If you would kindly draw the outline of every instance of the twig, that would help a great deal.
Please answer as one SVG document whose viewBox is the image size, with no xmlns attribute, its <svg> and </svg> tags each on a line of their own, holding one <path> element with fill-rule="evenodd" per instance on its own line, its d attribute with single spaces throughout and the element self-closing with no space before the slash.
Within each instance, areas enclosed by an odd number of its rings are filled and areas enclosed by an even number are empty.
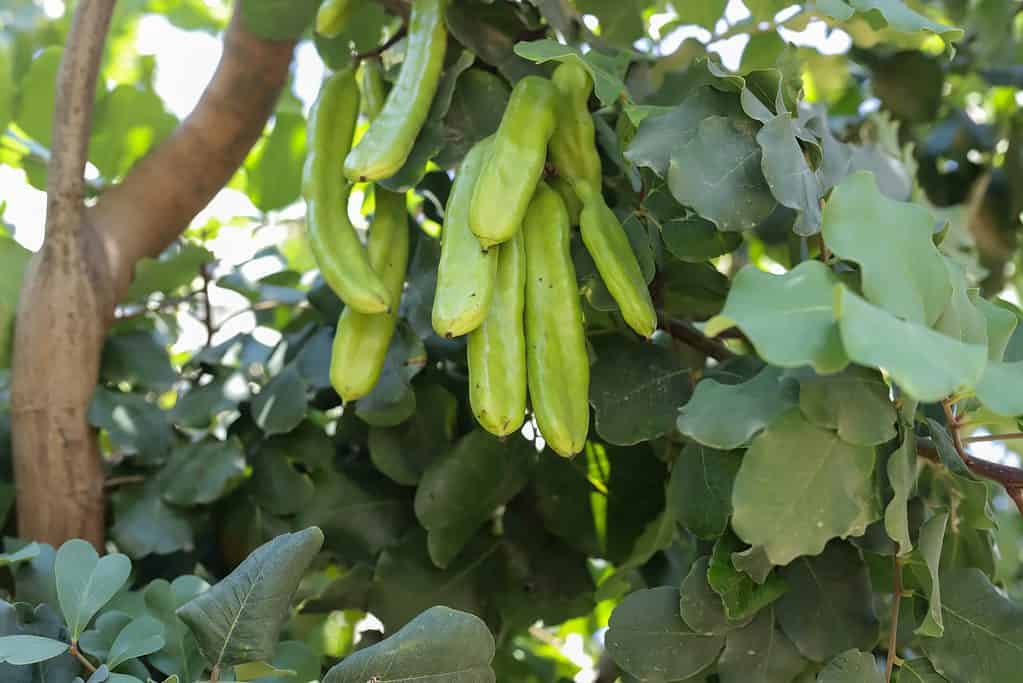
<svg viewBox="0 0 1023 683">
<path fill-rule="evenodd" d="M 72 641 L 70 645 L 70 652 L 90 673 L 94 673 L 97 671 L 97 667 L 91 663 L 79 649 L 77 645 L 77 641 Z"/>
<path fill-rule="evenodd" d="M 659 322 L 662 328 L 675 339 L 719 361 L 727 360 L 737 356 L 722 343 L 712 338 L 708 337 L 691 324 L 687 322 L 659 316 Z"/>
<path fill-rule="evenodd" d="M 362 53 L 353 53 L 352 58 L 357 63 L 367 59 L 379 57 L 384 52 L 396 44 L 407 35 L 408 28 L 406 23 L 403 23 L 401 27 L 386 41 L 377 47 Z"/>
<path fill-rule="evenodd" d="M 133 310 L 130 312 L 122 312 L 115 316 L 118 322 L 139 318 L 152 313 L 157 313 L 173 309 L 182 304 L 188 303 L 192 302 L 199 292 L 191 292 L 189 294 L 177 297 L 171 297 L 160 301 L 157 305 L 152 307 L 144 305 L 137 310 Z"/>
<path fill-rule="evenodd" d="M 899 556 L 895 555 L 893 559 L 894 564 L 893 581 L 893 601 L 891 615 L 885 679 L 886 683 L 890 683 L 894 665 L 897 657 L 897 635 L 900 607 L 903 589 L 902 582 L 902 562 Z"/>
<path fill-rule="evenodd" d="M 143 483 L 147 482 L 147 477 L 143 475 L 124 475 L 126 476 L 110 477 L 104 483 L 104 488 L 109 489 L 117 488 L 121 486 Z"/>
<path fill-rule="evenodd" d="M 210 294 L 211 279 L 210 264 L 204 263 L 199 267 L 203 282 L 204 315 L 203 320 L 207 335 L 205 347 L 209 348 L 212 344 L 215 330 L 213 320 L 213 309 Z"/>
<path fill-rule="evenodd" d="M 963 444 L 998 441 L 1016 439 L 1023 439 L 1023 432 L 1013 432 L 1015 433 L 995 434 L 966 437 L 962 439 Z"/>
</svg>

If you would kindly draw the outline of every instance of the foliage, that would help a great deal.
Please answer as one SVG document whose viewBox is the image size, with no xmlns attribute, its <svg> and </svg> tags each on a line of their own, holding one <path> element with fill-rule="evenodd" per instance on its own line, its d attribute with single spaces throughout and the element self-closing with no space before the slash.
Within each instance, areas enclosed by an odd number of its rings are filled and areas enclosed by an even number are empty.
<svg viewBox="0 0 1023 683">
<path fill-rule="evenodd" d="M 423 675 L 446 681 L 763 681 L 884 681 L 883 662 L 895 642 L 897 681 L 1011 681 L 1023 665 L 1018 598 L 1023 598 L 1022 523 L 1008 495 L 960 459 L 964 438 L 1019 430 L 1023 362 L 1017 237 L 1023 200 L 1022 15 L 1006 0 L 832 0 L 787 7 L 772 0 L 747 0 L 748 17 L 724 19 L 725 2 L 452 0 L 447 7 L 448 53 L 436 96 L 405 166 L 381 184 L 405 195 L 413 237 L 397 325 L 376 387 L 365 397 L 343 405 L 330 383 L 331 341 L 343 305 L 322 280 L 304 237 L 301 187 L 309 103 L 287 92 L 259 144 L 228 186 L 251 202 L 246 214 L 196 223 L 164 254 L 140 264 L 107 343 L 89 418 L 100 433 L 111 492 L 109 555 L 74 540 L 58 548 L 7 538 L 0 559 L 0 678 L 21 683 L 253 680 L 388 681 Z M 444 212 L 456 168 L 473 145 L 497 130 L 514 83 L 564 62 L 583 66 L 595 83 L 590 105 L 603 174 L 603 199 L 623 225 L 657 310 L 659 330 L 647 341 L 631 332 L 576 230 L 571 245 L 591 361 L 591 425 L 584 450 L 570 460 L 553 454 L 533 420 L 501 441 L 480 430 L 469 402 L 464 338 L 441 339 L 430 326 Z M 230 11 L 227 2 L 136 0 L 119 3 L 98 87 L 89 192 L 103 192 L 173 130 L 176 121 L 157 89 L 159 67 L 141 41 L 144 17 L 158 16 L 184 31 L 220 32 Z M 70 19 L 49 17 L 32 0 L 12 0 L 0 10 L 0 165 L 44 189 L 56 69 Z M 299 36 L 334 71 L 394 36 L 402 21 L 375 3 L 359 3 L 337 37 L 311 34 L 316 2 L 239 3 L 250 28 L 272 39 Z M 0 287 L 0 358 L 5 358 L 26 253 L 4 235 Z M 0 511 L 9 537 L 15 534 L 7 390 L 0 415 Z M 839 55 L 785 41 L 809 25 L 852 44 Z M 370 184 L 354 183 L 350 214 L 360 230 L 377 210 Z M 384 77 L 395 82 L 407 41 L 383 51 Z M 715 53 L 739 34 L 751 36 L 730 70 Z"/>
</svg>

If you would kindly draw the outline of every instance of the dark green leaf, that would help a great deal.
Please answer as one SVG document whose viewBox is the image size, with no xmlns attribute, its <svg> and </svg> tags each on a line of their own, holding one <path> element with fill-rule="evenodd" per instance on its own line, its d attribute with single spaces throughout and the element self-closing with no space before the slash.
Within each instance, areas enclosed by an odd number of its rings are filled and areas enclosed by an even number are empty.
<svg viewBox="0 0 1023 683">
<path fill-rule="evenodd" d="M 680 590 L 680 611 L 682 619 L 692 630 L 705 635 L 722 635 L 732 629 L 744 626 L 753 618 L 753 614 L 747 616 L 743 619 L 729 619 L 720 595 L 713 590 L 708 582 L 709 557 L 702 557 L 693 564 L 688 574 L 682 582 Z"/>
<path fill-rule="evenodd" d="M 124 334 L 116 334 L 108 337 L 102 352 L 100 377 L 103 381 L 115 384 L 126 383 L 138 388 L 161 392 L 166 391 L 172 387 L 178 376 L 170 361 L 166 346 L 157 339 L 154 334 L 147 332 L 132 332 Z"/>
<path fill-rule="evenodd" d="M 408 421 L 396 427 L 372 427 L 369 432 L 369 447 L 371 459 L 378 470 L 397 483 L 409 486 L 417 485 L 424 470 L 450 447 L 456 420 L 457 402 L 448 390 L 437 384 L 429 384 L 415 388 L 417 410 Z"/>
<path fill-rule="evenodd" d="M 289 365 L 263 387 L 253 400 L 252 405 L 253 416 L 258 426 L 268 435 L 287 433 L 295 428 L 305 416 L 307 409 L 306 384 L 293 365 Z"/>
<path fill-rule="evenodd" d="M 173 429 L 164 411 L 138 394 L 119 392 L 97 387 L 89 408 L 88 419 L 92 425 L 106 430 L 114 448 L 126 454 L 135 454 L 144 464 L 158 464 L 168 456 L 176 441 Z"/>
<path fill-rule="evenodd" d="M 807 662 L 799 653 L 793 644 L 777 626 L 773 609 L 766 609 L 758 615 L 754 621 L 743 628 L 731 631 L 727 634 L 725 647 L 717 663 L 718 675 L 722 683 L 791 683 L 806 666 Z"/>
<path fill-rule="evenodd" d="M 669 497 L 672 502 L 676 521 L 699 538 L 708 539 L 718 538 L 724 531 L 732 511 L 731 504 L 732 485 L 741 460 L 739 453 L 715 450 L 691 443 L 685 447 L 673 464 L 669 486 L 671 492 Z"/>
<path fill-rule="evenodd" d="M 250 0 L 244 0 L 241 4 L 241 12 L 247 28 L 261 38 L 272 40 L 290 40 L 298 38 L 313 21 L 319 4 L 316 0 Z"/>
<path fill-rule="evenodd" d="M 131 556 L 137 558 L 153 554 L 168 554 L 182 550 L 191 550 L 194 546 L 193 531 L 189 520 L 184 512 L 164 502 L 158 480 L 153 478 L 144 486 L 124 487 L 113 496 L 113 514 L 115 522 L 111 532 L 118 546 Z"/>
<path fill-rule="evenodd" d="M 729 529 L 715 542 L 707 571 L 707 576 L 710 587 L 720 596 L 724 606 L 726 616 L 733 621 L 740 621 L 748 619 L 773 602 L 786 592 L 787 586 L 777 573 L 769 573 L 772 568 L 768 561 L 762 576 L 752 577 L 740 571 L 736 559 L 739 555 L 738 550 L 743 546 L 738 538 Z"/>
<path fill-rule="evenodd" d="M 459 76 L 444 122 L 443 133 L 444 146 L 433 161 L 443 168 L 450 168 L 459 163 L 471 147 L 497 130 L 510 94 L 509 86 L 499 76 L 478 68 L 470 68 Z"/>
<path fill-rule="evenodd" d="M 681 260 L 698 263 L 734 251 L 742 242 L 742 236 L 736 233 L 718 231 L 713 223 L 695 215 L 684 218 L 670 220 L 662 224 L 661 231 L 665 246 L 672 254 Z"/>
<path fill-rule="evenodd" d="M 831 660 L 818 676 L 818 683 L 883 683 L 884 679 L 877 667 L 873 654 L 856 650 L 850 650 L 840 654 Z"/>
<path fill-rule="evenodd" d="M 799 378 L 799 404 L 804 417 L 810 422 L 818 426 L 836 430 L 839 438 L 848 443 L 866 446 L 875 446 L 892 440 L 896 435 L 896 415 L 894 407 L 889 399 L 889 389 L 879 373 L 864 368 L 852 367 L 839 374 L 826 376 L 810 375 Z"/>
<path fill-rule="evenodd" d="M 266 212 L 284 208 L 298 199 L 301 191 L 302 166 L 306 156 L 306 120 L 300 113 L 280 109 L 275 113 L 273 130 L 253 150 L 247 158 L 244 166 L 247 178 L 246 193 L 260 211 Z"/>
</svg>

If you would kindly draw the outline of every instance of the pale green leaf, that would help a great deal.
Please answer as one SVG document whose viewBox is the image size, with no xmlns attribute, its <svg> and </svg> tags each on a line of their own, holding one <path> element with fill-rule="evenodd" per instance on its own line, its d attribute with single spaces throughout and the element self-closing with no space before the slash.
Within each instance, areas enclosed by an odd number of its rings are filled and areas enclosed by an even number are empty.
<svg viewBox="0 0 1023 683">
<path fill-rule="evenodd" d="M 980 378 L 987 363 L 987 346 L 966 344 L 916 323 L 899 319 L 887 311 L 869 303 L 842 285 L 839 290 L 836 307 L 843 343 L 850 359 L 863 365 L 884 369 L 909 396 L 920 401 L 936 401 L 951 394 L 961 387 L 973 386 Z"/>
<path fill-rule="evenodd" d="M 774 422 L 777 417 L 796 405 L 797 385 L 793 382 L 782 381 L 782 370 L 773 366 L 766 366 L 755 377 L 741 384 L 722 384 L 711 378 L 704 379 L 698 383 L 690 401 L 682 407 L 677 425 L 680 432 L 702 444 L 723 450 L 732 449 L 744 446 L 757 434 Z"/>
<path fill-rule="evenodd" d="M 955 42 L 963 37 L 963 29 L 937 23 L 911 9 L 900 0 L 848 0 L 848 4 L 842 0 L 828 0 L 824 2 L 817 2 L 819 9 L 825 14 L 841 21 L 849 19 L 855 11 L 866 14 L 871 17 L 877 17 L 894 30 L 905 33 L 929 32 L 937 35 L 946 41 Z"/>
<path fill-rule="evenodd" d="M 1008 416 L 1015 416 L 1023 414 L 1023 391 L 1019 391 L 1023 381 L 1023 361 L 1011 362 L 992 361 L 987 365 L 979 382 L 976 386 L 976 393 L 979 400 L 988 408 L 999 415 Z"/>
<path fill-rule="evenodd" d="M 875 456 L 874 449 L 842 442 L 834 432 L 809 424 L 795 408 L 782 416 L 756 438 L 744 457 L 733 487 L 733 526 L 738 536 L 748 543 L 762 546 L 773 564 L 784 565 L 802 555 L 817 555 L 831 538 L 861 535 L 877 514 L 873 498 L 872 479 Z"/>
<path fill-rule="evenodd" d="M 150 616 L 143 616 L 129 622 L 118 634 L 111 646 L 107 658 L 107 664 L 112 670 L 131 659 L 139 658 L 157 652 L 165 646 L 164 627 L 162 623 Z"/>
<path fill-rule="evenodd" d="M 945 261 L 952 287 L 952 292 L 945 309 L 934 325 L 935 330 L 969 344 L 981 344 L 988 348 L 987 328 L 989 323 L 988 319 L 975 304 L 975 299 L 968 287 L 962 268 L 946 256 Z"/>
<path fill-rule="evenodd" d="M 821 199 L 824 193 L 824 188 L 818 176 L 810 166 L 806 156 L 797 139 L 797 125 L 790 113 L 781 113 L 765 123 L 755 137 L 762 150 L 762 168 L 764 176 L 773 194 L 779 203 L 799 212 L 793 229 L 798 235 L 807 236 L 819 233 L 821 226 Z"/>
<path fill-rule="evenodd" d="M 888 478 L 893 490 L 893 496 L 885 508 L 884 521 L 886 531 L 890 538 L 899 545 L 899 555 L 907 555 L 913 548 L 910 534 L 908 512 L 908 502 L 915 486 L 917 476 L 918 458 L 915 433 L 907 429 L 899 448 L 889 455 L 886 467 Z"/>
<path fill-rule="evenodd" d="M 514 49 L 516 54 L 524 58 L 540 63 L 552 61 L 576 63 L 588 70 L 594 82 L 594 93 L 604 105 L 613 105 L 622 97 L 626 96 L 626 89 L 623 81 L 630 61 L 629 54 L 625 52 L 604 53 L 596 50 L 592 50 L 584 54 L 574 47 L 562 44 L 550 39 L 516 43 Z"/>
<path fill-rule="evenodd" d="M 490 665 L 495 655 L 495 642 L 485 623 L 474 615 L 441 606 L 435 606 L 425 611 L 381 642 L 350 655 L 326 674 L 322 683 L 396 683 L 420 680 L 450 683 L 495 683 L 496 677 Z"/>
<path fill-rule="evenodd" d="M 1002 361 L 1010 339 L 1018 324 L 1019 319 L 1015 313 L 1007 307 L 982 298 L 978 292 L 971 290 L 969 294 L 970 299 L 986 320 L 989 355 L 989 361 Z"/>
<path fill-rule="evenodd" d="M 126 556 L 119 554 L 108 555 L 100 558 L 90 543 L 76 539 L 67 542 L 58 550 L 54 567 L 59 602 L 73 640 L 77 640 L 94 616 L 124 585 L 131 571 L 131 562 Z"/>
<path fill-rule="evenodd" d="M 27 635 L 0 636 L 0 663 L 6 662 L 16 666 L 23 666 L 45 661 L 59 656 L 68 650 L 69 644 L 49 638 Z"/>
<path fill-rule="evenodd" d="M 920 635 L 939 638 L 944 634 L 942 610 L 941 583 L 939 577 L 939 566 L 944 536 L 949 517 L 947 512 L 933 516 L 923 524 L 919 532 L 918 551 L 913 557 L 914 563 L 923 560 L 923 571 L 916 571 L 918 565 L 914 564 L 913 569 L 927 590 L 926 598 L 928 605 L 928 610 L 922 622 L 915 632 Z"/>
<path fill-rule="evenodd" d="M 840 439 L 850 444 L 873 446 L 887 442 L 896 437 L 896 411 L 889 398 L 889 388 L 878 373 L 861 367 L 851 367 L 839 374 L 827 376 L 810 375 L 799 378 L 799 403 L 801 411 L 808 421 L 818 426 L 836 430 Z"/>
<path fill-rule="evenodd" d="M 266 677 L 279 677 L 292 678 L 296 676 L 296 671 L 289 669 L 279 669 L 264 661 L 257 661 L 237 664 L 234 667 L 235 680 L 242 682 L 254 681 Z"/>
<path fill-rule="evenodd" d="M 840 654 L 831 660 L 818 676 L 817 683 L 883 683 L 884 679 L 876 664 L 874 656 L 868 652 L 850 650 Z"/>
<path fill-rule="evenodd" d="M 834 310 L 834 287 L 839 281 L 829 268 L 818 261 L 809 260 L 783 275 L 773 275 L 747 265 L 736 275 L 721 317 L 735 323 L 752 342 L 759 355 L 771 364 L 786 367 L 809 365 L 822 374 L 834 373 L 843 369 L 849 361 L 842 344 Z"/>
<path fill-rule="evenodd" d="M 849 176 L 836 187 L 823 211 L 823 236 L 826 244 L 837 257 L 857 262 L 861 270 L 864 295 L 868 301 L 905 320 L 929 326 L 935 323 L 944 311 L 952 293 L 952 286 L 945 260 L 933 242 L 935 220 L 930 211 L 919 205 L 894 201 L 880 192 L 873 175 L 867 172 L 858 172 Z"/>
</svg>

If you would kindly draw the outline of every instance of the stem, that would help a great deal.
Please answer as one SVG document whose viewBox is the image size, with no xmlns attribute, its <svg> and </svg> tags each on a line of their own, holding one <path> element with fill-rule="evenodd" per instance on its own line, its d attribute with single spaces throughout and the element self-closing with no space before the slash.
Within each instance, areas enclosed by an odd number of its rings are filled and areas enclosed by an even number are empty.
<svg viewBox="0 0 1023 683">
<path fill-rule="evenodd" d="M 998 441 L 1016 439 L 1023 439 L 1023 432 L 1013 432 L 1015 433 L 996 434 L 976 436 L 966 437 L 962 439 L 964 444 L 973 443 Z"/>
<path fill-rule="evenodd" d="M 105 489 L 111 489 L 126 485 L 144 483 L 147 481 L 147 477 L 143 475 L 126 475 L 124 476 L 112 477 L 107 479 L 104 484 Z"/>
<path fill-rule="evenodd" d="M 352 58 L 357 63 L 367 59 L 379 57 L 384 52 L 393 46 L 407 35 L 408 27 L 404 22 L 401 27 L 383 44 L 363 53 L 353 53 Z"/>
<path fill-rule="evenodd" d="M 204 263 L 200 265 L 200 271 L 203 281 L 204 316 L 203 321 L 207 333 L 206 348 L 211 347 L 215 330 L 213 322 L 213 311 L 210 294 L 211 276 L 209 264 Z"/>
<path fill-rule="evenodd" d="M 669 318 L 659 315 L 659 323 L 673 338 L 719 361 L 727 360 L 737 356 L 722 343 L 705 335 L 690 323 Z"/>
<path fill-rule="evenodd" d="M 211 671 L 209 683 L 218 683 L 220 673 L 219 664 L 213 667 Z"/>
<path fill-rule="evenodd" d="M 901 600 L 903 591 L 902 582 L 902 562 L 898 555 L 894 555 L 893 599 L 887 657 L 885 679 L 886 683 L 890 683 L 894 665 L 897 655 L 897 633 Z"/>
<path fill-rule="evenodd" d="M 77 641 L 72 641 L 70 645 L 70 653 L 91 673 L 97 672 L 97 667 L 92 664 L 78 648 Z"/>
</svg>

